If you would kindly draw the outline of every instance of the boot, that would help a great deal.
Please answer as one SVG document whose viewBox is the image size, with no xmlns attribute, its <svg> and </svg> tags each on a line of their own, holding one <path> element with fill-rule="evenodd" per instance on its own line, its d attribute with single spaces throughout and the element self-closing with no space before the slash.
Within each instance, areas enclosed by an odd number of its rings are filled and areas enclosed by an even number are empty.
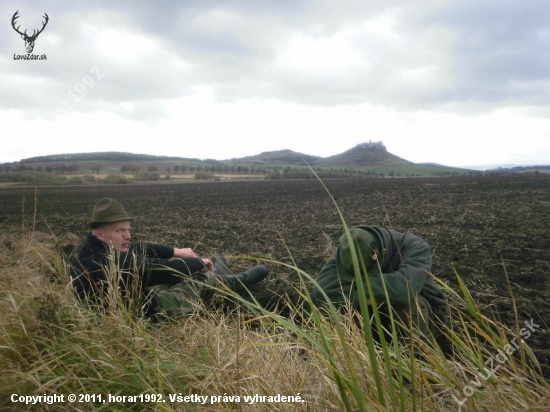
<svg viewBox="0 0 550 412">
<path fill-rule="evenodd" d="M 219 254 L 214 254 L 211 259 L 214 264 L 214 268 L 213 272 L 220 276 L 233 276 L 233 273 L 228 269 L 228 265 L 226 260 L 223 255 Z"/>
<path fill-rule="evenodd" d="M 234 291 L 240 291 L 252 285 L 261 281 L 268 275 L 269 271 L 266 265 L 258 265 L 238 274 L 234 275 L 232 279 L 227 279 L 228 282 L 225 284 Z"/>
<path fill-rule="evenodd" d="M 267 266 L 263 265 L 259 265 L 240 273 L 233 275 L 228 268 L 226 260 L 222 255 L 217 254 L 212 257 L 212 261 L 214 262 L 214 273 L 216 273 L 221 282 L 225 284 L 230 289 L 237 292 L 264 279 L 269 273 Z"/>
</svg>

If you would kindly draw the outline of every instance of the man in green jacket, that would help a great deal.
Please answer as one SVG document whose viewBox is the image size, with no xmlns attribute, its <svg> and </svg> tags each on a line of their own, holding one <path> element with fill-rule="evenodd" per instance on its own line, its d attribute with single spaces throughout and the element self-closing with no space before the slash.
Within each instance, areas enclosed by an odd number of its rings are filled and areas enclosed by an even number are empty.
<svg viewBox="0 0 550 412">
<path fill-rule="evenodd" d="M 432 265 L 430 246 L 426 241 L 408 232 L 400 233 L 383 227 L 373 226 L 361 226 L 350 229 L 349 233 L 354 245 L 362 278 L 363 288 L 359 289 L 355 280 L 355 273 L 348 236 L 344 234 L 340 239 L 338 248 L 319 273 L 316 280 L 318 285 L 313 288 L 313 296 L 318 302 L 326 301 L 321 291 L 325 292 L 331 302 L 338 305 L 351 303 L 355 308 L 359 309 L 359 294 L 365 294 L 369 305 L 375 302 L 386 321 L 386 327 L 389 314 L 388 301 L 398 319 L 408 326 L 410 318 L 413 324 L 426 336 L 430 334 L 437 335 L 437 322 L 447 323 L 448 307 L 442 290 L 437 286 L 430 273 Z M 366 276 L 370 279 L 373 295 L 369 295 Z"/>
<path fill-rule="evenodd" d="M 220 255 L 216 255 L 211 259 L 201 259 L 191 248 L 175 248 L 165 245 L 142 242 L 131 242 L 131 222 L 134 218 L 130 217 L 122 205 L 114 199 L 106 198 L 99 201 L 93 208 L 90 226 L 92 230 L 83 243 L 76 248 L 71 257 L 70 273 L 75 291 L 80 299 L 89 303 L 92 307 L 102 309 L 115 305 L 118 298 L 128 307 L 136 304 L 145 315 L 158 319 L 164 317 L 176 317 L 189 313 L 209 286 L 221 287 L 225 286 L 234 291 L 240 291 L 247 287 L 264 279 L 268 273 L 266 265 L 259 265 L 241 273 L 233 275 L 228 269 L 226 260 Z"/>
</svg>

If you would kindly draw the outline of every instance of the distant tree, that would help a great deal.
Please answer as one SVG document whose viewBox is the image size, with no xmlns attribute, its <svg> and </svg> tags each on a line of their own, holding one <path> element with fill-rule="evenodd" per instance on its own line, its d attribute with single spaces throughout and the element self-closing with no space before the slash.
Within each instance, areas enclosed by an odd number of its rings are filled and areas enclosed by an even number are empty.
<svg viewBox="0 0 550 412">
<path fill-rule="evenodd" d="M 92 175 L 94 172 L 95 171 L 98 175 L 101 168 L 101 166 L 100 165 L 96 165 L 91 167 Z"/>
<path fill-rule="evenodd" d="M 134 164 L 132 164 L 129 169 L 131 173 L 135 175 L 139 172 L 140 168 L 138 165 Z"/>
<path fill-rule="evenodd" d="M 78 165 L 75 163 L 72 164 L 67 166 L 66 169 L 69 174 L 74 173 L 78 170 Z"/>
<path fill-rule="evenodd" d="M 45 167 L 45 171 L 49 172 L 51 174 L 54 168 L 52 165 L 49 165 Z"/>
<path fill-rule="evenodd" d="M 128 173 L 130 170 L 130 165 L 126 164 L 125 164 L 121 166 L 121 172 L 126 173 Z"/>
<path fill-rule="evenodd" d="M 188 168 L 188 166 L 184 164 L 183 163 L 180 167 L 182 171 L 182 174 L 186 174 L 185 173 Z"/>
<path fill-rule="evenodd" d="M 195 167 L 191 166 L 189 167 L 189 171 L 192 175 L 195 169 Z"/>
<path fill-rule="evenodd" d="M 170 172 L 171 174 L 172 168 L 171 167 L 167 167 L 165 170 L 169 176 Z"/>
<path fill-rule="evenodd" d="M 63 162 L 62 164 L 56 164 L 54 167 L 56 171 L 56 174 L 59 174 L 60 171 L 63 175 L 66 170 L 66 166 Z"/>
<path fill-rule="evenodd" d="M 176 165 L 173 166 L 174 173 L 177 174 L 178 174 L 179 170 L 180 170 L 180 166 L 176 164 Z"/>
<path fill-rule="evenodd" d="M 150 172 L 158 171 L 158 169 L 156 165 L 150 165 L 147 170 Z"/>
</svg>

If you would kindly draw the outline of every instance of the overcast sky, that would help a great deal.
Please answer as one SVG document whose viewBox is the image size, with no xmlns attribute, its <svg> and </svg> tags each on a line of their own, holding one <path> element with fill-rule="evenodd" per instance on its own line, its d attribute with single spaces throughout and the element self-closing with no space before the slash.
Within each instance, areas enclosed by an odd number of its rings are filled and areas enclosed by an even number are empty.
<svg viewBox="0 0 550 412">
<path fill-rule="evenodd" d="M 433 162 L 454 166 L 550 164 L 550 0 L 197 0 L 175 1 L 6 1 L 0 4 L 0 163 L 41 155 L 99 151 L 116 151 L 224 160 L 284 149 L 325 157 L 338 154 L 362 142 L 383 141 L 390 152 L 413 162 Z M 36 41 L 32 55 L 46 55 L 47 60 L 20 60 L 26 54 L 25 43 L 10 23 L 17 9 L 16 27 L 30 34 L 42 27 L 45 12 L 50 20 Z"/>
</svg>

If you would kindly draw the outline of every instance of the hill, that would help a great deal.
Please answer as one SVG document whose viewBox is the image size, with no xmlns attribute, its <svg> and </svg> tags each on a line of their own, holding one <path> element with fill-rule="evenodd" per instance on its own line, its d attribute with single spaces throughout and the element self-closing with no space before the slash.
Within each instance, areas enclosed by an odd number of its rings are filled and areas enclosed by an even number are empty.
<svg viewBox="0 0 550 412">
<path fill-rule="evenodd" d="M 349 167 L 401 165 L 413 165 L 415 164 L 388 152 L 382 142 L 370 142 L 360 144 L 340 154 L 324 158 L 293 151 L 289 149 L 263 152 L 257 155 L 224 160 L 188 158 L 171 156 L 161 156 L 123 152 L 101 152 L 66 154 L 59 154 L 33 157 L 20 160 L 19 164 L 87 162 L 91 161 L 100 162 L 180 162 L 212 164 L 222 163 L 236 165 L 243 165 L 247 164 L 281 166 L 293 165 L 298 166 L 312 165 L 327 167 Z M 437 165 L 441 168 L 446 166 Z"/>
<path fill-rule="evenodd" d="M 116 162 L 147 161 L 200 161 L 200 159 L 187 158 L 170 156 L 160 156 L 144 154 L 137 154 L 125 152 L 93 152 L 91 153 L 59 154 L 33 157 L 20 160 L 20 164 L 33 163 L 66 162 L 95 161 L 112 161 Z"/>
<path fill-rule="evenodd" d="M 359 144 L 352 148 L 340 154 L 325 158 L 321 163 L 330 163 L 358 167 L 358 166 L 377 165 L 409 165 L 413 163 L 390 153 L 386 148 L 381 141 L 377 142 L 370 142 Z"/>
<path fill-rule="evenodd" d="M 295 164 L 304 165 L 304 161 L 310 164 L 315 163 L 324 158 L 321 157 L 309 155 L 287 149 L 283 150 L 263 152 L 257 155 L 240 158 L 235 158 L 224 161 L 231 163 L 244 163 L 269 164 Z"/>
<path fill-rule="evenodd" d="M 27 158 L 17 162 L 0 165 L 0 172 L 46 171 L 50 173 L 73 174 L 100 173 L 107 174 L 124 172 L 130 170 L 134 174 L 149 171 L 170 174 L 181 174 L 205 171 L 236 175 L 247 174 L 266 175 L 283 171 L 288 178 L 292 169 L 294 178 L 302 178 L 306 175 L 311 176 L 307 166 L 313 167 L 319 172 L 324 172 L 323 177 L 345 177 L 351 174 L 357 175 L 401 177 L 410 176 L 440 176 L 479 173 L 468 169 L 450 167 L 434 164 L 416 164 L 388 152 L 383 143 L 370 141 L 358 145 L 339 154 L 325 158 L 288 150 L 266 151 L 257 155 L 225 160 L 203 159 L 118 152 L 100 152 L 50 155 Z"/>
</svg>

